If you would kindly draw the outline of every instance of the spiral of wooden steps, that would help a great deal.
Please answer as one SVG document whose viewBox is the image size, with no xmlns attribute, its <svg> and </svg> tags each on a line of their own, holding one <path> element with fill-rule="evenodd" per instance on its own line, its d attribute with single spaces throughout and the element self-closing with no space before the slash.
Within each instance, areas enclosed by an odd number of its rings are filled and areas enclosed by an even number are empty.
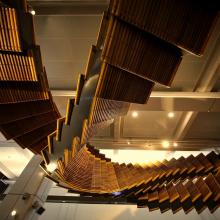
<svg viewBox="0 0 220 220">
<path fill-rule="evenodd" d="M 186 158 L 182 157 L 175 159 L 159 161 L 143 166 L 136 164 L 120 164 L 113 162 L 94 147 L 89 144 L 89 140 L 98 130 L 112 122 L 116 117 L 127 114 L 130 103 L 146 104 L 154 85 L 158 83 L 164 86 L 170 86 L 184 54 L 189 52 L 198 56 L 202 55 L 211 33 L 218 18 L 219 12 L 217 1 L 202 3 L 196 0 L 192 1 L 180 0 L 177 5 L 175 0 L 158 1 L 150 0 L 111 0 L 108 11 L 104 13 L 97 39 L 96 45 L 91 47 L 85 75 L 80 75 L 77 86 L 77 94 L 75 98 L 69 100 L 67 104 L 66 116 L 61 118 L 50 93 L 46 77 L 46 72 L 42 64 L 39 47 L 35 44 L 32 18 L 27 11 L 26 1 L 1 0 L 0 4 L 1 8 L 1 39 L 0 46 L 1 54 L 0 59 L 1 65 L 0 88 L 0 129 L 7 139 L 12 138 L 23 147 L 27 147 L 35 153 L 41 153 L 44 159 L 42 166 L 49 177 L 60 185 L 83 195 L 114 197 L 126 197 L 136 199 L 138 207 L 148 207 L 150 211 L 160 209 L 162 213 L 170 209 L 175 213 L 181 209 L 187 213 L 194 208 L 200 214 L 207 206 L 212 213 L 220 206 L 220 156 L 213 151 L 207 155 L 200 154 L 195 157 L 191 155 Z M 56 164 L 56 169 L 50 172 L 46 167 L 51 164 Z"/>
</svg>

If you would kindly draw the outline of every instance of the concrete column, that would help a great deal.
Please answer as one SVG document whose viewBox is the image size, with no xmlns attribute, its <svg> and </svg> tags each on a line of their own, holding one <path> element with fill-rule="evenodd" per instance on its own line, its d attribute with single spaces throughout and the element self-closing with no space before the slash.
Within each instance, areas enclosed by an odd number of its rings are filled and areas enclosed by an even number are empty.
<svg viewBox="0 0 220 220">
<path fill-rule="evenodd" d="M 47 195 L 52 183 L 52 181 L 46 178 L 45 179 L 45 174 L 43 170 L 39 166 L 42 161 L 41 156 L 35 155 L 30 161 L 9 192 L 0 205 L 0 220 L 14 220 L 12 219 L 20 220 L 29 220 L 29 219 L 33 220 L 37 219 L 38 215 L 35 211 L 41 206 L 43 207 L 44 202 L 46 201 Z M 36 205 L 36 209 L 33 208 L 34 203 Z"/>
</svg>

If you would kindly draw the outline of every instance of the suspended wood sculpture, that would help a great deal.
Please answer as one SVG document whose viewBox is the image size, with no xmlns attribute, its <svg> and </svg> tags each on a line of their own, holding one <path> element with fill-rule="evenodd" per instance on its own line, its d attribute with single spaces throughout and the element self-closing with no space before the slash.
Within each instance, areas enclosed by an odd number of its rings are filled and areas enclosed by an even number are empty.
<svg viewBox="0 0 220 220">
<path fill-rule="evenodd" d="M 217 1 L 178 0 L 112 0 L 107 11 L 103 16 L 96 44 L 91 49 L 85 74 L 79 76 L 76 97 L 68 101 L 65 118 L 61 117 L 52 99 L 47 82 L 46 73 L 41 60 L 40 49 L 35 42 L 32 16 L 28 13 L 26 1 L 16 0 L 0 0 L 0 18 L 1 23 L 0 36 L 0 114 L 0 129 L 7 139 L 13 138 L 20 146 L 25 147 L 37 154 L 41 153 L 44 159 L 42 166 L 49 177 L 60 185 L 83 195 L 112 197 L 113 198 L 122 197 L 131 198 L 136 201 L 138 207 L 148 207 L 150 211 L 160 209 L 162 213 L 170 209 L 175 213 L 182 208 L 187 213 L 194 208 L 200 214 L 207 206 L 212 213 L 217 209 L 220 203 L 220 155 L 212 152 L 205 156 L 201 154 L 184 158 L 159 161 L 143 166 L 136 164 L 121 164 L 113 162 L 88 142 L 97 130 L 111 123 L 115 117 L 127 114 L 130 103 L 146 104 L 156 82 L 165 86 L 170 86 L 184 54 L 189 52 L 198 56 L 202 55 L 218 17 L 219 10 Z M 49 165 L 54 165 L 55 169 L 52 173 L 46 169 Z"/>
</svg>

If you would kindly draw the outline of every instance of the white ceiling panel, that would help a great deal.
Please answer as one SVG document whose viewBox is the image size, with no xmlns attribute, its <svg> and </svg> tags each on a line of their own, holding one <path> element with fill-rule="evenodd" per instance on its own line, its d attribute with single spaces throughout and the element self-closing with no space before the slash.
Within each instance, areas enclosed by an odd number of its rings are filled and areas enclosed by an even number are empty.
<svg viewBox="0 0 220 220">
<path fill-rule="evenodd" d="M 73 16 L 75 15 L 70 16 L 66 15 L 67 16 L 55 16 L 51 15 L 49 16 L 36 16 L 34 21 L 36 30 L 36 33 L 37 37 L 49 37 L 56 38 L 54 37 L 75 38 L 96 38 L 101 18 L 101 16 L 100 15 L 96 15 L 80 16 L 81 15 Z"/>
<path fill-rule="evenodd" d="M 181 112 L 175 112 L 175 117 L 173 118 L 168 118 L 167 113 L 168 115 L 168 112 L 156 111 L 157 112 L 147 111 L 138 111 L 138 116 L 133 118 L 132 113 L 134 113 L 130 111 L 126 117 L 125 115 L 124 122 L 123 133 L 123 137 L 129 138 L 130 137 L 134 137 L 154 139 L 162 138 L 163 139 L 168 139 L 172 138 L 173 133 L 176 127 L 181 116 Z"/>
<path fill-rule="evenodd" d="M 101 18 L 101 16 L 88 15 L 90 16 L 36 16 L 34 21 L 35 25 L 37 42 L 41 47 L 43 62 L 46 68 L 50 88 L 55 89 L 76 89 L 76 85 L 79 74 L 85 73 L 85 70 L 90 49 L 93 43 L 95 44 L 97 36 Z"/>
<path fill-rule="evenodd" d="M 199 113 L 187 133 L 185 137 L 185 139 L 216 139 L 220 140 L 220 113 L 218 112 L 202 112 L 200 113 Z"/>
</svg>

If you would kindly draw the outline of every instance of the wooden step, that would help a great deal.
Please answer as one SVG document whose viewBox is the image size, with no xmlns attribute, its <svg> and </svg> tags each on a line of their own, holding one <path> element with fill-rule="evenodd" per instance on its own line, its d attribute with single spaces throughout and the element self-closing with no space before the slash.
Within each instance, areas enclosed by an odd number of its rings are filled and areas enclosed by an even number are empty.
<svg viewBox="0 0 220 220">
<path fill-rule="evenodd" d="M 32 131 L 14 139 L 20 146 L 24 146 L 26 147 L 30 146 L 34 144 L 40 140 L 47 137 L 48 135 L 54 131 L 55 131 L 56 127 L 56 120 L 51 121 L 53 122 L 48 122 L 47 124 L 36 129 Z"/>
<path fill-rule="evenodd" d="M 75 100 L 73 99 L 68 99 L 66 110 L 65 124 L 68 125 L 70 124 L 72 114 L 74 106 Z"/>
<path fill-rule="evenodd" d="M 114 15 L 131 24 L 162 39 L 180 47 L 197 55 L 202 55 L 206 46 L 211 33 L 218 17 L 218 1 L 211 1 L 213 2 L 205 1 L 201 2 L 180 0 L 177 5 L 176 0 L 170 0 L 166 1 L 160 0 L 156 1 L 152 0 L 141 1 L 143 0 L 112 0 L 109 9 Z"/>
<path fill-rule="evenodd" d="M 58 117 L 58 115 L 56 111 L 52 111 L 47 113 L 19 120 L 6 124 L 1 125 L 0 127 L 1 131 L 7 139 L 10 139 L 21 136 L 47 124 L 52 121 L 56 120 Z"/>
<path fill-rule="evenodd" d="M 110 64 L 126 70 L 141 77 L 157 82 L 163 85 L 170 86 L 182 58 L 182 54 L 180 50 L 174 46 L 162 41 L 155 37 L 147 33 L 140 31 L 136 28 L 121 21 L 121 20 L 112 17 L 110 20 L 109 28 L 102 54 L 103 59 Z"/>
<path fill-rule="evenodd" d="M 0 54 L 0 70 L 1 74 L 0 77 L 0 81 L 37 81 L 37 77 L 36 68 L 35 66 L 33 54 L 31 50 L 30 50 L 25 54 L 10 54 L 4 53 Z"/>
<path fill-rule="evenodd" d="M 75 105 L 79 105 L 80 99 L 80 98 L 82 91 L 85 81 L 85 75 L 81 74 L 80 74 L 78 78 L 77 86 L 76 93 L 77 91 L 75 99 Z"/>
<path fill-rule="evenodd" d="M 139 77 L 124 70 L 122 70 L 118 68 L 105 63 L 103 63 L 102 69 L 101 71 L 97 89 L 96 93 L 96 97 L 111 100 L 127 102 L 134 103 L 145 104 L 148 100 L 151 92 L 153 88 L 154 84 L 148 80 Z"/>
<path fill-rule="evenodd" d="M 5 104 L 0 104 L 0 124 L 5 124 L 19 120 L 23 119 L 42 114 L 49 112 L 54 109 L 54 104 L 51 99 L 50 101 L 49 99 L 47 100 L 42 100 L 36 101 L 24 102 Z"/>
<path fill-rule="evenodd" d="M 0 26 L 0 50 L 11 51 L 15 51 L 19 52 L 22 50 L 21 45 L 20 35 L 19 31 L 17 13 L 15 9 L 13 8 L 0 6 L 0 21 L 1 19 Z"/>
</svg>

